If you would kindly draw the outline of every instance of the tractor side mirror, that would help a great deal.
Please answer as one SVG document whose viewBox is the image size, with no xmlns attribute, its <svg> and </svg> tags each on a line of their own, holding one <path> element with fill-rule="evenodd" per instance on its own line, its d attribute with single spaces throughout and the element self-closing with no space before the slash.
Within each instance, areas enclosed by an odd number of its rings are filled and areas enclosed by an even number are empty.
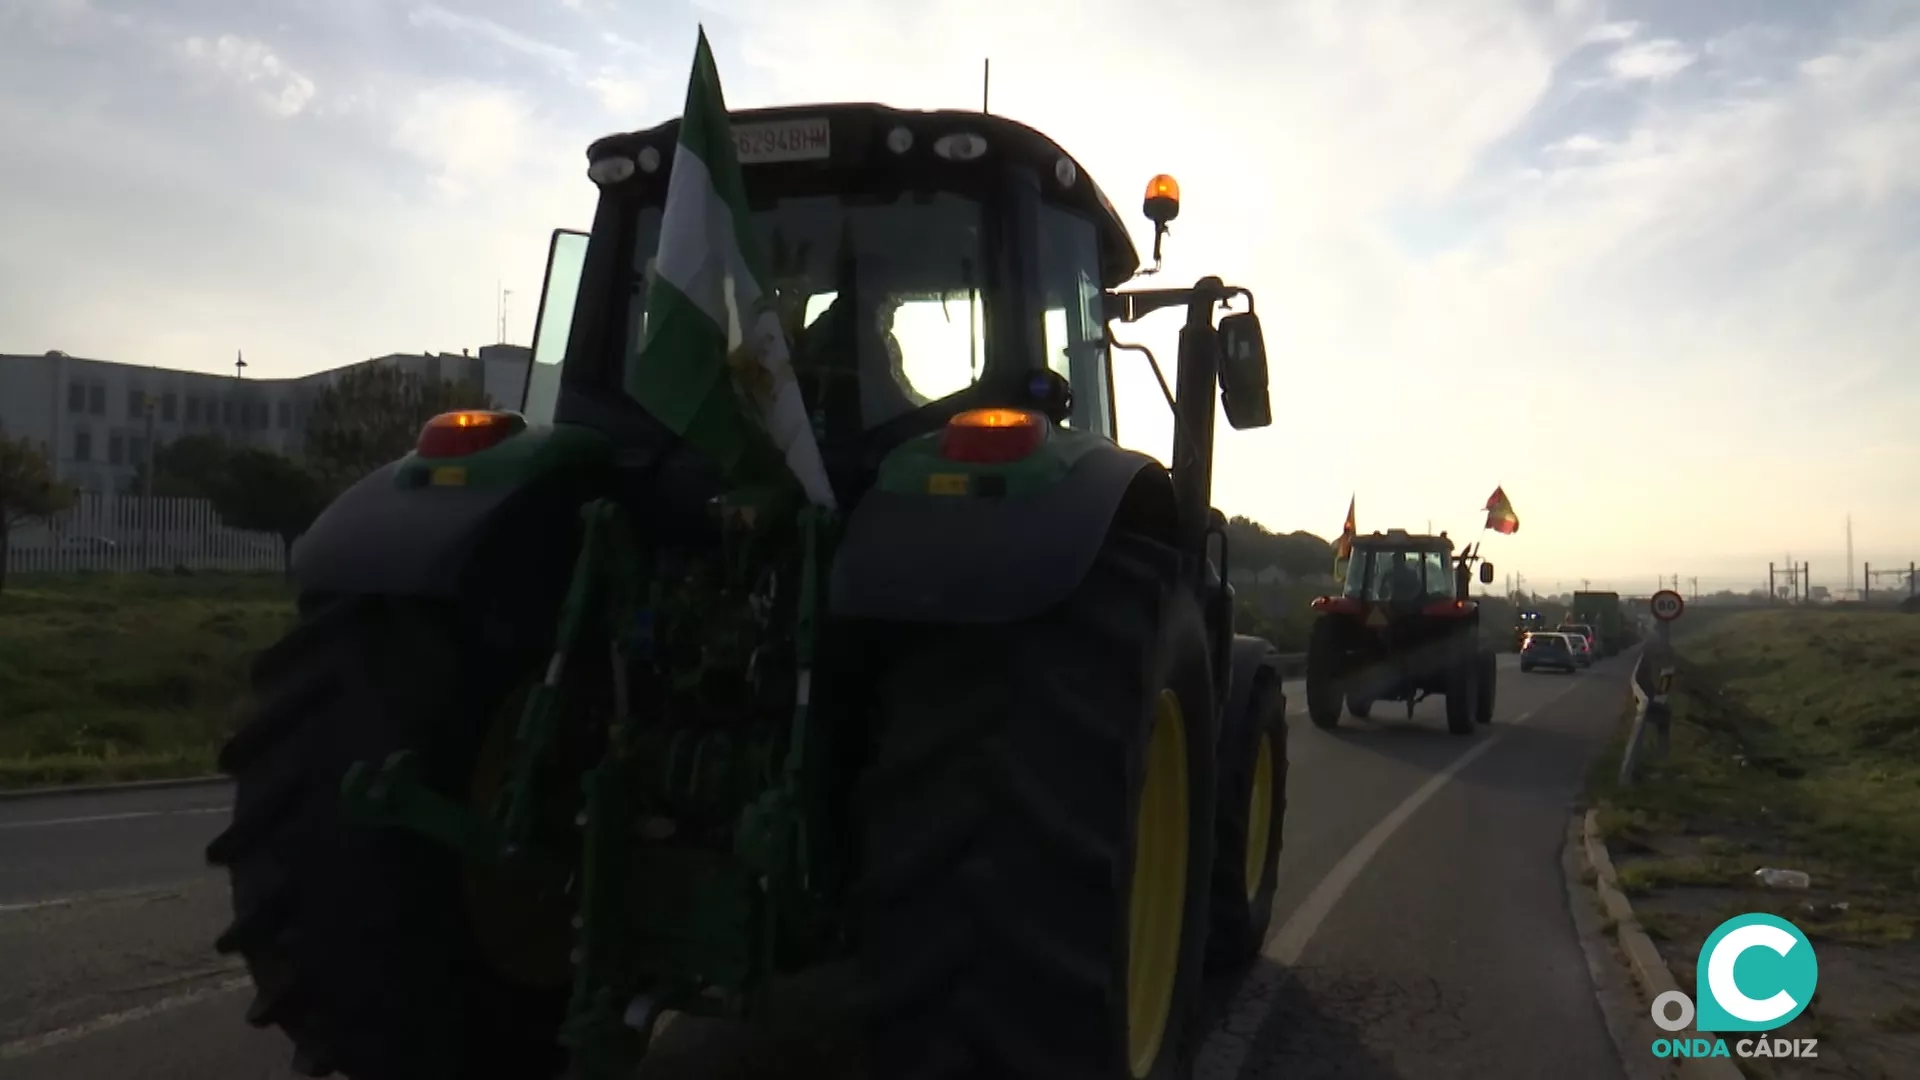
<svg viewBox="0 0 1920 1080">
<path fill-rule="evenodd" d="M 1268 383 L 1268 365 L 1263 336 L 1257 315 L 1251 311 L 1224 316 L 1220 321 L 1218 329 L 1220 352 L 1220 377 L 1223 407 L 1230 426 L 1238 431 L 1269 426 L 1272 422 Z"/>
<path fill-rule="evenodd" d="M 1481 584 L 1490 584 L 1494 581 L 1495 571 L 1493 565 L 1489 562 L 1482 561 L 1477 575 Z"/>
</svg>

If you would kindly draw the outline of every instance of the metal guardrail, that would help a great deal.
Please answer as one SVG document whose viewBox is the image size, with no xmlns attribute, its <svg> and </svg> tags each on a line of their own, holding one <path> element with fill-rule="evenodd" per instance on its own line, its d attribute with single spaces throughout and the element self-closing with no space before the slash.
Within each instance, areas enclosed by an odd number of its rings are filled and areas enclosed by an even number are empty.
<svg viewBox="0 0 1920 1080">
<path fill-rule="evenodd" d="M 1646 739 L 1645 732 L 1650 725 L 1656 736 L 1654 756 L 1664 756 L 1669 749 L 1671 712 L 1668 699 L 1675 668 L 1667 662 L 1654 673 L 1649 667 L 1650 650 L 1643 648 L 1635 663 L 1630 682 L 1636 707 L 1632 724 L 1622 756 L 1618 780 L 1621 787 L 1631 787 L 1636 777 Z M 1662 649 L 1662 660 L 1670 660 Z M 1649 686 L 1647 677 L 1651 674 L 1654 679 Z"/>
</svg>

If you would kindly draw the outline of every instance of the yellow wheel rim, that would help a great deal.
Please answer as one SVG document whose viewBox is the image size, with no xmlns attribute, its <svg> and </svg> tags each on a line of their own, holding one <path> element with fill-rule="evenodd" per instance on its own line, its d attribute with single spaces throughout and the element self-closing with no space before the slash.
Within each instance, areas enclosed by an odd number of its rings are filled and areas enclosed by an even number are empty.
<svg viewBox="0 0 1920 1080">
<path fill-rule="evenodd" d="M 1163 690 L 1157 699 L 1145 757 L 1145 774 L 1140 794 L 1130 900 L 1130 929 L 1127 971 L 1128 1055 L 1132 1077 L 1146 1078 L 1159 1056 L 1175 994 L 1184 925 L 1189 847 L 1190 798 L 1186 732 L 1180 702 L 1172 690 Z"/>
<path fill-rule="evenodd" d="M 1274 792 L 1274 759 L 1271 735 L 1263 733 L 1260 739 L 1250 786 L 1248 826 L 1244 880 L 1248 901 L 1254 900 L 1261 886 L 1268 852 L 1271 842 L 1271 823 Z"/>
</svg>

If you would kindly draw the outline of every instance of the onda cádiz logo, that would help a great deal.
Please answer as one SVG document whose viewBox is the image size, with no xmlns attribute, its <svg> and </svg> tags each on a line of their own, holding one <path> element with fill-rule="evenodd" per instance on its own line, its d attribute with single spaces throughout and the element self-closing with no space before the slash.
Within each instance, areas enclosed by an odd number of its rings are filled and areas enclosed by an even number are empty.
<svg viewBox="0 0 1920 1080">
<path fill-rule="evenodd" d="M 1752 913 L 1735 917 L 1719 925 L 1704 942 L 1695 970 L 1699 1005 L 1678 990 L 1660 993 L 1651 1004 L 1652 1021 L 1665 1032 L 1682 1033 L 1692 1026 L 1698 1033 L 1765 1032 L 1775 1030 L 1796 1018 L 1809 1004 L 1818 980 L 1818 965 L 1808 938 L 1790 922 L 1770 914 Z M 1730 1048 L 1725 1038 L 1690 1038 L 1682 1037 L 1654 1039 L 1651 1052 L 1660 1058 L 1726 1057 L 1816 1057 L 1816 1039 L 1739 1037 Z"/>
</svg>

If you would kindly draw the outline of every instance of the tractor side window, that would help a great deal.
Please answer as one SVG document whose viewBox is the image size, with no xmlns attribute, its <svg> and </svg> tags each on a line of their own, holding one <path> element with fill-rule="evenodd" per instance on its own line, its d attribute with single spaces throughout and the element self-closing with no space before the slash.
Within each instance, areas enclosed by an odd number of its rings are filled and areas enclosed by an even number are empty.
<svg viewBox="0 0 1920 1080">
<path fill-rule="evenodd" d="M 1098 279 L 1099 254 L 1097 229 L 1091 222 L 1074 213 L 1048 205 L 1040 212 L 1040 231 L 1045 357 L 1047 366 L 1068 379 L 1075 403 L 1068 426 L 1112 437 L 1104 311 L 1104 295 Z"/>
<path fill-rule="evenodd" d="M 1424 554 L 1426 591 L 1430 597 L 1453 597 L 1455 588 L 1449 556 L 1440 552 L 1429 552 Z"/>
<path fill-rule="evenodd" d="M 1342 582 L 1342 596 L 1352 599 L 1364 599 L 1368 594 L 1368 575 L 1369 555 L 1364 551 L 1356 548 L 1350 555 L 1345 577 Z"/>
<path fill-rule="evenodd" d="M 588 239 L 586 234 L 573 231 L 558 231 L 552 240 L 542 292 L 531 362 L 520 402 L 505 406 L 518 408 L 532 425 L 552 422 L 560 386 L 562 362 L 565 356 Z"/>
</svg>

